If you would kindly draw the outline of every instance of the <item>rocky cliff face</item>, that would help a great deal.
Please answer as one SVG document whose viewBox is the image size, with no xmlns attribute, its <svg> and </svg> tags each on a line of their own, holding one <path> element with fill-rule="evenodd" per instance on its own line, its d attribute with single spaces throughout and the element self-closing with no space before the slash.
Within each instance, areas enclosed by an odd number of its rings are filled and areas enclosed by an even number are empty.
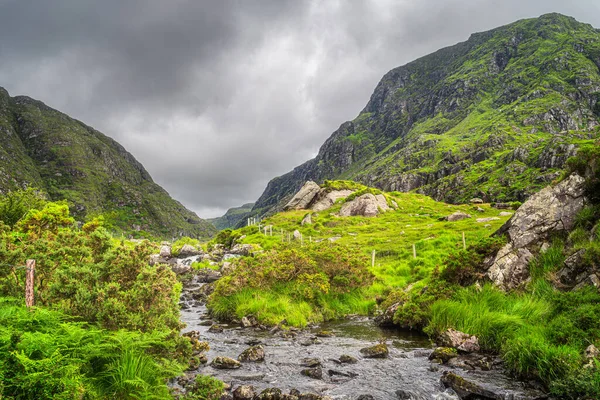
<svg viewBox="0 0 600 400">
<path fill-rule="evenodd" d="M 209 237 L 215 232 L 215 228 L 169 196 L 167 192 L 154 182 L 142 165 L 117 142 L 92 128 L 57 111 L 36 100 L 22 96 L 11 98 L 4 88 L 0 88 L 0 192 L 27 187 L 36 187 L 44 190 L 52 200 L 67 199 L 71 204 L 71 210 L 77 218 L 82 219 L 89 215 L 103 214 L 110 225 L 127 232 L 143 231 L 159 236 L 168 237 L 182 235 Z"/>
<path fill-rule="evenodd" d="M 507 234 L 508 242 L 496 255 L 487 274 L 494 284 L 504 289 L 515 289 L 521 285 L 529 279 L 529 267 L 531 262 L 548 247 L 553 236 L 567 233 L 574 228 L 577 215 L 586 204 L 587 200 L 585 196 L 585 179 L 574 173 L 568 178 L 555 186 L 550 186 L 535 194 L 518 209 L 513 216 L 496 234 Z"/>
<path fill-rule="evenodd" d="M 322 146 L 316 158 L 271 181 L 252 212 L 258 214 L 278 210 L 308 179 L 320 183 L 326 179 L 350 179 L 388 191 L 417 191 L 448 202 L 463 202 L 472 197 L 480 197 L 487 201 L 524 200 L 555 178 L 567 159 L 575 154 L 580 146 L 592 143 L 599 136 L 600 48 L 600 31 L 559 14 L 548 14 L 535 19 L 524 20 L 486 32 L 474 34 L 465 42 L 438 51 L 387 73 L 377 86 L 364 110 L 352 121 L 343 123 Z"/>
</svg>

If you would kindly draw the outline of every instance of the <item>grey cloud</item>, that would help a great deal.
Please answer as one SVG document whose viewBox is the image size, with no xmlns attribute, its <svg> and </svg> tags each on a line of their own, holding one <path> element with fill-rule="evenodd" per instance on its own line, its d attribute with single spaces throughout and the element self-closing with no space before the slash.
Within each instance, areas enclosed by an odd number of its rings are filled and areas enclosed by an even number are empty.
<svg viewBox="0 0 600 400">
<path fill-rule="evenodd" d="M 600 7 L 594 0 L 564 1 L 427 0 L 419 1 L 373 0 L 333 1 L 304 0 L 236 1 L 150 0 L 108 1 L 57 0 L 0 0 L 0 84 L 14 94 L 27 94 L 88 123 L 119 141 L 144 164 L 156 181 L 187 206 L 206 217 L 257 198 L 270 178 L 284 173 L 315 155 L 320 145 L 344 120 L 353 119 L 363 107 L 381 76 L 390 69 L 445 46 L 466 40 L 470 34 L 521 19 L 557 10 L 600 27 Z"/>
</svg>

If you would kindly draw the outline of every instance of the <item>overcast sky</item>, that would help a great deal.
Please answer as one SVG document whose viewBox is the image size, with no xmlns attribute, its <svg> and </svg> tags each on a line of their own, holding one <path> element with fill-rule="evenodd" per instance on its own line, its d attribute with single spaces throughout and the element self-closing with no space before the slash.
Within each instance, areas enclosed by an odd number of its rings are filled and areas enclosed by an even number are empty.
<svg viewBox="0 0 600 400">
<path fill-rule="evenodd" d="M 385 0 L 309 1 L 295 0 L 233 1 L 219 0 L 0 0 L 0 84 L 13 95 L 26 94 L 85 122 L 120 142 L 145 166 L 155 180 L 175 198 L 202 217 L 219 216 L 228 208 L 258 199 L 268 181 L 315 156 L 321 144 L 344 121 L 353 119 L 363 109 L 380 78 L 389 70 L 443 47 L 468 39 L 469 34 L 549 12 L 561 12 L 600 28 L 600 0 Z"/>
</svg>

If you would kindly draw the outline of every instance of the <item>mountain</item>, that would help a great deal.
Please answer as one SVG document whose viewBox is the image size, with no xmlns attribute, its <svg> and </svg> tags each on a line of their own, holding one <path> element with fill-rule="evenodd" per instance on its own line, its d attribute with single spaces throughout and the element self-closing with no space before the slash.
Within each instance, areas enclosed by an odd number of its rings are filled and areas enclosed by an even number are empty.
<svg viewBox="0 0 600 400">
<path fill-rule="evenodd" d="M 246 219 L 249 215 L 255 203 L 248 203 L 241 206 L 228 209 L 226 213 L 222 217 L 212 218 L 207 220 L 215 226 L 219 230 L 221 230 L 229 228 L 233 228 L 239 225 L 244 226 L 246 223 Z"/>
<path fill-rule="evenodd" d="M 29 187 L 36 187 L 46 192 L 51 200 L 65 199 L 69 201 L 72 213 L 79 219 L 102 214 L 108 224 L 121 231 L 136 232 L 143 236 L 145 232 L 162 237 L 183 235 L 209 237 L 216 232 L 215 228 L 169 196 L 165 190 L 155 183 L 141 164 L 117 142 L 92 128 L 40 102 L 25 96 L 10 97 L 6 89 L 0 88 L 0 192 Z"/>
<path fill-rule="evenodd" d="M 600 130 L 600 30 L 559 14 L 549 14 L 533 19 L 522 20 L 487 32 L 473 34 L 467 41 L 443 49 L 388 72 L 379 83 L 366 106 L 353 121 L 345 122 L 323 144 L 317 156 L 284 175 L 273 179 L 255 205 L 252 215 L 268 214 L 278 209 L 309 179 L 321 184 L 325 179 L 350 179 L 388 191 L 416 191 L 447 202 L 460 203 L 477 196 L 489 201 L 522 201 L 558 176 L 566 160 L 582 147 L 594 145 Z"/>
</svg>

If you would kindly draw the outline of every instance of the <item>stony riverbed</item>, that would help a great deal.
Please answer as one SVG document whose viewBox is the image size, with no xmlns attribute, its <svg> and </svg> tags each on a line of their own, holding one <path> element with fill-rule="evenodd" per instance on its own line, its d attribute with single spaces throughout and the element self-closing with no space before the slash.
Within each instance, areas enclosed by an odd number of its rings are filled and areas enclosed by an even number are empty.
<svg viewBox="0 0 600 400">
<path fill-rule="evenodd" d="M 230 385 L 231 389 L 244 385 L 252 385 L 257 392 L 269 388 L 280 388 L 285 394 L 292 390 L 340 399 L 460 399 L 459 395 L 442 384 L 441 379 L 445 371 L 450 371 L 485 389 L 491 397 L 475 397 L 480 398 L 515 399 L 530 399 L 545 398 L 540 392 L 503 374 L 500 360 L 490 356 L 478 355 L 456 359 L 449 365 L 438 365 L 429 360 L 433 345 L 427 338 L 418 334 L 396 330 L 385 330 L 375 325 L 371 319 L 363 317 L 351 317 L 345 320 L 330 322 L 303 330 L 291 331 L 272 329 L 266 330 L 253 327 L 243 328 L 238 324 L 222 326 L 224 331 L 209 329 L 213 324 L 203 301 L 191 299 L 190 293 L 198 290 L 203 284 L 192 281 L 188 283 L 182 297 L 182 321 L 187 325 L 183 332 L 195 331 L 211 346 L 207 354 L 208 362 L 189 374 L 202 374 L 215 376 Z M 218 356 L 224 356 L 236 359 L 247 347 L 261 344 L 265 352 L 265 362 L 243 362 L 239 369 L 216 369 L 209 362 Z M 385 358 L 365 358 L 359 350 L 380 343 L 386 343 L 390 354 Z M 320 377 L 310 377 L 302 373 L 313 360 L 306 359 L 317 359 L 320 369 Z M 349 356 L 356 359 L 356 363 L 340 363 L 340 356 Z"/>
</svg>

